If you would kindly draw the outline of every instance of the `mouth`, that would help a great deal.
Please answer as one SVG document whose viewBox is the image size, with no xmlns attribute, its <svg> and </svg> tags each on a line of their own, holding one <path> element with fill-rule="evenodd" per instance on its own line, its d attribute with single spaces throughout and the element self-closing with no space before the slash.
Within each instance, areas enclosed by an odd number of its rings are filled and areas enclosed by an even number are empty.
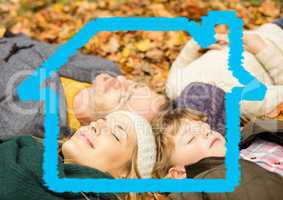
<svg viewBox="0 0 283 200">
<path fill-rule="evenodd" d="M 91 140 L 86 134 L 82 133 L 78 135 L 80 139 L 86 143 L 92 148 L 94 149 L 95 148 L 94 145 Z"/>
<path fill-rule="evenodd" d="M 210 144 L 209 148 L 213 147 L 214 144 L 220 140 L 217 138 L 215 138 L 215 140 L 214 138 Z"/>
</svg>

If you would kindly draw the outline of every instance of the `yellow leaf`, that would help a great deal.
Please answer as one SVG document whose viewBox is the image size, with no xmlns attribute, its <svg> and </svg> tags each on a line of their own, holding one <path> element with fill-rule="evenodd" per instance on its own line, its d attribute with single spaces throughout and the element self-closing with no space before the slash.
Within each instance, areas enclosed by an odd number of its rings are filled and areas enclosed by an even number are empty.
<svg viewBox="0 0 283 200">
<path fill-rule="evenodd" d="M 6 29 L 5 27 L 0 26 L 0 37 L 3 37 L 4 33 L 5 33 Z"/>
<path fill-rule="evenodd" d="M 139 42 L 138 41 L 135 45 L 138 50 L 144 52 L 151 48 L 151 44 L 149 39 L 144 39 L 146 40 L 143 40 Z"/>
<path fill-rule="evenodd" d="M 64 7 L 62 4 L 58 3 L 57 3 L 53 5 L 52 8 L 53 11 L 60 13 L 63 11 Z"/>
<path fill-rule="evenodd" d="M 126 47 L 125 47 L 122 52 L 122 56 L 126 58 L 128 57 L 130 53 L 130 49 Z"/>
<path fill-rule="evenodd" d="M 183 45 L 184 44 L 188 41 L 189 37 L 185 32 L 181 31 L 180 33 L 179 31 L 179 45 Z"/>
<path fill-rule="evenodd" d="M 164 5 L 159 3 L 155 3 L 155 4 L 150 5 L 150 8 L 153 12 L 155 16 L 170 17 L 174 16 L 168 11 Z"/>
<path fill-rule="evenodd" d="M 186 41 L 182 32 L 174 32 L 170 31 L 168 32 L 167 33 L 167 38 L 166 43 L 170 48 L 174 48 L 172 47 L 183 45 Z"/>
</svg>

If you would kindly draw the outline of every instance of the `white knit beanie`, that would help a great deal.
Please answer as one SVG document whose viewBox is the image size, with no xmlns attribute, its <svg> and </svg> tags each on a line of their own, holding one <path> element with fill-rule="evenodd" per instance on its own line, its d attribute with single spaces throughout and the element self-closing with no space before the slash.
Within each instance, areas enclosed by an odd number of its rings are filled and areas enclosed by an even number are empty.
<svg viewBox="0 0 283 200">
<path fill-rule="evenodd" d="M 156 147 L 155 138 L 150 123 L 145 119 L 137 114 L 125 111 L 118 111 L 111 113 L 107 116 L 109 116 L 113 114 L 121 114 L 126 116 L 130 119 L 134 126 L 135 131 L 137 136 L 137 145 L 138 149 L 137 154 L 137 167 L 141 178 L 152 178 L 151 174 L 153 170 L 156 160 Z"/>
</svg>

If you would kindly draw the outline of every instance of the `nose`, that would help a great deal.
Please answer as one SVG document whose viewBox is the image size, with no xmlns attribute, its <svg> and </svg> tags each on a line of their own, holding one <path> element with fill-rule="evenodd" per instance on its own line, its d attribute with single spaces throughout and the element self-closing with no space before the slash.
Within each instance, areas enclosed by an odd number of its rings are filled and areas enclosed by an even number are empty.
<svg viewBox="0 0 283 200">
<path fill-rule="evenodd" d="M 117 78 L 118 80 L 121 84 L 124 89 L 126 89 L 131 85 L 132 81 L 125 78 L 125 76 L 118 76 Z"/>
<path fill-rule="evenodd" d="M 118 77 L 117 75 L 117 79 L 121 82 L 123 82 L 127 79 L 123 76 L 119 75 Z"/>
<path fill-rule="evenodd" d="M 113 76 L 110 76 L 110 75 L 106 73 L 103 73 L 99 75 L 103 80 L 104 81 L 105 81 Z"/>
</svg>

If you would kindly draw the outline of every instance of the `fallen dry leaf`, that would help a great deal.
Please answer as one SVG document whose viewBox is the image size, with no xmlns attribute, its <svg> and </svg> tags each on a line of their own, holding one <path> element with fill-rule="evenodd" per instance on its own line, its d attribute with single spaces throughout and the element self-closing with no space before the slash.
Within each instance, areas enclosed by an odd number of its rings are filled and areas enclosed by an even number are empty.
<svg viewBox="0 0 283 200">
<path fill-rule="evenodd" d="M 259 11 L 263 13 L 265 15 L 273 17 L 278 16 L 280 13 L 280 8 L 277 7 L 279 6 L 276 6 L 275 2 L 271 0 L 264 0 L 260 7 L 259 6 Z"/>
<path fill-rule="evenodd" d="M 135 42 L 135 46 L 137 49 L 138 50 L 142 52 L 144 52 L 148 50 L 152 47 L 151 43 L 149 39 L 145 39 L 143 40 L 136 43 Z"/>
<path fill-rule="evenodd" d="M 119 49 L 120 45 L 118 39 L 115 37 L 111 37 L 109 41 L 103 45 L 101 46 L 102 50 L 103 50 L 107 53 L 114 53 Z"/>
<path fill-rule="evenodd" d="M 208 10 L 235 10 L 238 16 L 242 18 L 246 29 L 252 29 L 260 25 L 271 21 L 283 15 L 282 9 L 280 10 L 279 4 L 280 0 L 187 0 L 156 0 L 152 1 L 146 0 L 108 0 L 102 1 L 80 0 L 75 0 L 70 3 L 66 0 L 55 1 L 47 0 L 20 0 L 0 1 L 0 35 L 1 37 L 6 29 L 16 33 L 22 32 L 38 40 L 50 43 L 57 44 L 63 43 L 70 39 L 82 26 L 90 20 L 98 17 L 121 16 L 154 16 L 171 17 L 180 16 L 189 18 L 195 20 L 200 20 L 202 16 L 207 15 Z M 182 31 L 172 32 L 140 31 L 110 32 L 103 31 L 96 34 L 81 50 L 84 53 L 101 56 L 111 60 L 117 64 L 125 76 L 138 81 L 146 83 L 157 91 L 163 91 L 170 66 L 174 61 L 181 50 L 190 37 L 188 34 Z M 215 29 L 219 32 L 227 32 L 225 26 L 220 26 Z"/>
<path fill-rule="evenodd" d="M 5 33 L 6 29 L 5 27 L 0 26 L 0 37 L 3 37 L 4 33 Z"/>
</svg>

